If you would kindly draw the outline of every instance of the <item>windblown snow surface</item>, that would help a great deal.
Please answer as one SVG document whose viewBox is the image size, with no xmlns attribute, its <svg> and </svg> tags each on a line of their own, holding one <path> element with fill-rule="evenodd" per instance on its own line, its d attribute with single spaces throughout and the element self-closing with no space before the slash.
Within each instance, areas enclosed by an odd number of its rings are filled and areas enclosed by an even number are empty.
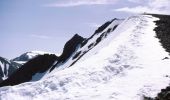
<svg viewBox="0 0 170 100">
<path fill-rule="evenodd" d="M 155 97 L 159 91 L 169 85 L 170 78 L 166 76 L 170 75 L 170 63 L 169 59 L 162 60 L 166 57 L 169 57 L 168 53 L 163 49 L 157 38 L 155 38 L 156 34 L 153 30 L 156 26 L 154 21 L 160 19 L 147 15 L 140 15 L 128 18 L 121 23 L 106 39 L 102 40 L 100 44 L 99 44 L 86 54 L 78 61 L 71 67 L 60 70 L 55 69 L 45 77 L 39 81 L 35 82 L 30 82 L 21 84 L 16 86 L 12 86 L 4 87 L 0 88 L 0 96 L 1 100 L 142 100 L 143 96 Z"/>
</svg>

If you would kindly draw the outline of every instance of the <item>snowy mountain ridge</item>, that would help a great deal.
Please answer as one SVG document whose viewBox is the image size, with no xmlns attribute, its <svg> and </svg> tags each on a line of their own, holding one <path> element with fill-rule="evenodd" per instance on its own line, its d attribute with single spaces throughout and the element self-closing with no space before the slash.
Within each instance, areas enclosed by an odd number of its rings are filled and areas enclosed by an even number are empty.
<svg viewBox="0 0 170 100">
<path fill-rule="evenodd" d="M 99 43 L 100 45 L 100 42 L 106 38 L 107 38 L 107 37 L 111 32 L 115 30 L 118 25 L 124 20 L 121 19 L 116 19 L 116 18 L 112 20 L 107 22 L 98 28 L 92 36 L 84 40 L 77 48 L 77 49 L 68 60 L 67 62 L 64 62 L 64 64 L 59 63 L 59 68 L 58 66 L 56 63 L 54 67 L 56 67 L 57 65 L 57 70 L 66 69 L 64 68 L 70 67 L 76 63 L 78 61 L 85 55 L 95 47 L 96 48 Z M 95 53 L 94 51 L 93 54 Z M 99 47 L 98 49 L 100 49 Z"/>
<path fill-rule="evenodd" d="M 138 15 L 127 18 L 123 21 L 111 21 L 103 30 L 98 33 L 96 33 L 84 43 L 82 47 L 78 45 L 78 49 L 76 51 L 74 47 L 74 52 L 65 62 L 59 63 L 55 63 L 52 70 L 41 79 L 39 81 L 20 84 L 15 86 L 11 86 L 5 87 L 0 88 L 0 98 L 6 100 L 47 100 L 109 100 L 144 100 L 144 96 L 153 98 L 157 96 L 161 89 L 169 85 L 170 78 L 166 76 L 170 76 L 169 67 L 170 63 L 170 59 L 163 59 L 166 58 L 170 58 L 169 53 L 165 51 L 158 39 L 154 30 L 157 26 L 154 22 L 162 19 L 155 17 L 151 15 Z"/>
</svg>

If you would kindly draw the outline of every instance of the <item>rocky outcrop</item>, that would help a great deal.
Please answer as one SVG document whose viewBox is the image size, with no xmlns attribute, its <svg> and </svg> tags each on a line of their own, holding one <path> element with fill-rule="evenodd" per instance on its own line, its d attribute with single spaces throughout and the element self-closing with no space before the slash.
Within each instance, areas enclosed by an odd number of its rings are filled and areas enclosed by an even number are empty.
<svg viewBox="0 0 170 100">
<path fill-rule="evenodd" d="M 50 70 L 51 71 L 60 63 L 64 63 L 68 58 L 69 60 L 69 58 L 76 50 L 76 48 L 77 50 L 80 45 L 81 47 L 81 44 L 85 39 L 77 34 L 75 34 L 65 45 L 63 49 L 63 51 L 61 55 L 59 56 L 58 61 Z"/>
</svg>

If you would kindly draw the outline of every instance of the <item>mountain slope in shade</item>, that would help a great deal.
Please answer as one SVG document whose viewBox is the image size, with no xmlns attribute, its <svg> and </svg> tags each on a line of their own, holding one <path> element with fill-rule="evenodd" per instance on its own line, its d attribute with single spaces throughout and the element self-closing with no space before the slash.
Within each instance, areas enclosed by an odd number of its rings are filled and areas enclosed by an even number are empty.
<svg viewBox="0 0 170 100">
<path fill-rule="evenodd" d="M 73 54 L 74 56 L 74 54 L 81 45 L 81 44 L 85 39 L 77 34 L 75 34 L 65 45 L 63 49 L 63 51 L 58 60 L 56 64 L 53 65 L 55 66 L 51 66 L 53 67 L 49 70 L 52 71 L 56 66 L 59 67 L 60 67 L 61 64 L 67 62 L 70 58 L 70 56 L 71 58 Z"/>
<path fill-rule="evenodd" d="M 11 86 L 5 87 L 0 88 L 0 98 L 6 100 L 19 100 L 17 99 L 26 100 L 143 100 L 144 96 L 154 98 L 161 90 L 163 88 L 169 85 L 170 78 L 166 76 L 170 76 L 170 59 L 164 59 L 169 57 L 169 53 L 165 51 L 162 45 L 165 45 L 157 38 L 157 35 L 154 30 L 157 26 L 154 21 L 162 21 L 162 19 L 148 15 L 139 15 L 130 17 L 125 20 L 117 25 L 116 21 L 111 22 L 101 31 L 93 36 L 87 41 L 82 42 L 83 45 L 78 46 L 76 51 L 74 51 L 69 58 L 64 62 L 59 63 L 55 62 L 53 70 L 49 73 L 43 78 L 39 81 L 20 84 L 15 86 Z M 106 31 L 109 29 L 115 29 L 112 31 Z"/>
<path fill-rule="evenodd" d="M 22 64 L 23 64 L 30 60 L 39 55 L 49 54 L 51 53 L 40 51 L 29 51 L 31 52 L 27 52 L 21 55 L 20 56 L 13 59 L 10 61 L 16 62 Z"/>
<path fill-rule="evenodd" d="M 84 39 L 80 36 L 76 34 L 66 43 L 66 44 L 63 49 L 63 53 L 58 57 L 53 54 L 53 55 L 46 54 L 42 55 L 37 55 L 33 58 L 27 62 L 7 79 L 1 83 L 0 82 L 0 87 L 5 86 L 12 85 L 16 85 L 24 82 L 35 81 L 40 80 L 47 72 L 51 67 L 52 65 L 55 66 L 54 63 L 54 62 L 59 63 L 65 62 L 76 50 L 77 48 Z M 28 56 L 28 53 L 27 54 Z M 32 53 L 31 54 L 32 56 Z"/>
<path fill-rule="evenodd" d="M 52 67 L 50 66 L 52 65 L 42 65 L 45 64 L 48 62 L 49 62 L 49 58 L 50 57 L 44 56 L 47 57 L 45 61 L 46 63 L 42 62 L 44 61 L 42 60 L 37 60 L 35 61 L 30 63 L 25 65 L 25 63 L 38 56 L 46 54 L 50 54 L 50 53 L 39 51 L 30 51 L 32 52 L 27 52 L 18 57 L 15 58 L 11 60 L 8 60 L 4 58 L 0 57 L 0 76 L 1 74 L 0 78 L 0 82 L 1 84 L 5 83 L 1 81 L 7 81 L 9 77 L 14 77 L 13 81 L 10 81 L 15 83 L 12 84 L 15 84 L 17 82 L 26 82 L 32 79 L 33 78 L 30 78 L 32 75 L 30 75 L 30 73 L 35 73 L 32 71 L 34 71 L 36 67 L 34 66 L 37 66 L 37 63 L 42 63 L 41 65 L 43 66 L 40 67 L 39 65 L 39 71 L 36 72 L 41 72 L 42 71 L 44 66 Z M 34 78 L 34 80 L 38 80 L 41 76 Z M 39 59 L 44 57 L 42 57 L 38 57 L 37 59 L 39 58 Z M 23 71 L 23 69 L 27 70 L 29 71 Z M 25 68 L 20 68 L 20 67 L 24 67 Z M 27 76 L 24 74 L 28 74 Z M 28 75 L 30 76 L 29 77 L 28 79 Z M 51 62 L 54 63 L 54 61 Z M 42 68 L 42 69 L 40 68 L 42 67 Z M 15 82 L 14 81 L 15 78 Z M 18 79 L 20 80 L 17 80 Z"/>
<path fill-rule="evenodd" d="M 0 82 L 1 82 L 6 79 L 10 76 L 11 76 L 12 73 L 18 69 L 21 65 L 17 63 L 10 61 L 2 57 L 0 57 Z"/>
<path fill-rule="evenodd" d="M 15 85 L 20 83 L 27 82 L 32 80 L 33 81 L 41 79 L 42 75 L 39 74 L 44 74 L 46 71 L 47 70 L 53 65 L 54 61 L 55 61 L 59 58 L 57 56 L 50 54 L 43 54 L 45 55 L 41 55 L 37 56 L 34 58 L 30 60 L 26 63 L 23 65 L 8 78 L 1 83 L 0 82 L 0 86 L 11 85 Z M 35 78 L 33 76 L 35 75 L 39 75 Z"/>
<path fill-rule="evenodd" d="M 41 58 L 42 56 L 35 57 L 37 59 L 33 59 L 36 54 L 32 52 L 23 54 L 23 55 L 13 60 L 24 60 L 20 58 L 23 58 L 27 59 L 29 58 L 32 60 L 22 66 L 22 68 L 21 68 L 17 71 L 10 77 L 6 80 L 0 84 L 1 87 L 4 86 L 20 84 L 21 83 L 31 81 L 35 81 L 39 80 L 44 77 L 43 76 L 47 74 L 48 76 L 48 69 L 50 68 L 49 72 L 50 72 L 55 68 L 57 67 L 57 69 L 61 68 L 65 68 L 71 66 L 77 61 L 85 54 L 99 43 L 102 39 L 106 38 L 108 34 L 114 30 L 114 29 L 123 21 L 118 19 L 114 19 L 112 20 L 107 22 L 98 28 L 92 36 L 86 39 L 76 34 L 66 43 L 63 49 L 63 53 L 58 57 L 57 58 L 55 62 L 51 68 L 50 67 L 52 63 L 53 63 L 55 59 L 44 60 L 44 62 L 47 62 L 52 61 L 50 64 L 46 66 L 46 70 L 42 71 L 40 71 L 43 66 L 43 65 L 39 63 L 42 63 L 42 60 L 35 60 Z M 39 69 L 37 70 L 33 70 L 35 69 L 37 65 L 36 63 L 38 63 Z M 77 56 L 78 52 L 81 52 L 82 50 L 82 53 L 78 55 Z M 47 56 L 42 57 L 45 59 Z M 89 48 L 89 44 L 92 45 Z M 90 44 L 95 44 L 93 45 Z M 110 24 L 110 28 L 109 26 Z M 32 55 L 34 56 L 31 56 Z M 64 66 L 66 67 L 63 67 Z"/>
</svg>

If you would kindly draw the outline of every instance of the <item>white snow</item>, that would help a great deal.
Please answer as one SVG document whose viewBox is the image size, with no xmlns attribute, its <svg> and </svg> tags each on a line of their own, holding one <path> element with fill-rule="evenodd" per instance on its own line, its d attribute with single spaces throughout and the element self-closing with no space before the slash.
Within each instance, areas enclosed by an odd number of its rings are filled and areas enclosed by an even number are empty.
<svg viewBox="0 0 170 100">
<path fill-rule="evenodd" d="M 170 60 L 168 59 L 163 60 L 164 57 L 169 57 L 168 53 L 164 50 L 158 41 L 153 30 L 155 26 L 154 21 L 160 19 L 147 15 L 141 15 L 137 16 L 134 16 L 127 19 L 118 26 L 115 31 L 109 34 L 109 36 L 105 39 L 98 45 L 81 58 L 79 61 L 72 66 L 63 70 L 55 70 L 47 76 L 39 81 L 35 82 L 30 82 L 11 87 L 12 86 L 4 87 L 0 88 L 0 99 L 7 100 L 142 100 L 143 95 L 154 97 L 159 91 L 169 85 L 170 79 L 170 71 Z M 99 47 L 103 47 L 99 49 Z"/>
<path fill-rule="evenodd" d="M 35 50 L 33 51 L 28 52 L 33 54 L 31 55 L 36 54 L 42 55 L 45 54 L 56 54 L 54 55 L 58 56 L 62 53 L 54 53 L 42 51 Z"/>
<path fill-rule="evenodd" d="M 0 61 L 0 67 L 2 70 L 2 75 L 3 75 L 2 79 L 4 80 L 8 78 L 8 77 L 9 64 L 8 63 L 4 63 Z M 5 75 L 5 68 L 7 70 Z"/>
<path fill-rule="evenodd" d="M 54 53 L 47 52 L 35 50 L 36 51 L 31 51 L 23 54 L 20 56 L 16 58 L 20 59 L 19 58 L 24 56 L 29 58 L 28 59 L 28 60 L 32 59 L 37 56 L 39 55 L 50 54 L 54 54 Z M 27 61 L 14 60 L 13 62 L 15 62 L 22 65 L 26 63 Z M 59 53 L 57 53 L 54 55 L 59 56 Z"/>
<path fill-rule="evenodd" d="M 92 39 L 90 39 L 81 49 L 80 46 L 78 46 L 74 53 L 72 55 L 68 60 L 68 61 L 65 62 L 67 63 L 62 63 L 57 66 L 57 67 L 60 66 L 59 68 L 55 69 L 57 71 L 62 70 L 68 67 L 70 67 L 70 66 L 73 62 L 77 60 L 78 57 L 75 59 L 74 60 L 72 59 L 76 52 L 80 52 L 81 50 L 81 53 L 86 52 L 90 49 L 87 47 L 91 44 L 95 44 L 98 37 L 100 37 L 100 35 L 104 32 L 106 32 L 109 28 L 113 28 L 115 26 L 120 25 L 118 24 L 122 23 L 123 20 L 121 19 L 117 19 L 115 20 L 107 27 L 101 32 L 94 35 Z M 83 60 L 83 58 L 88 58 L 88 57 L 97 53 L 97 51 L 104 47 L 111 41 L 113 40 L 111 39 L 106 39 L 110 41 L 104 42 L 104 44 L 100 43 L 100 46 L 95 46 L 96 49 L 92 49 L 91 51 L 86 54 L 84 55 L 86 56 L 80 59 Z M 108 37 L 112 38 L 111 37 L 113 38 L 116 37 L 117 34 L 115 33 L 111 36 Z M 55 71 L 51 72 L 53 73 L 54 72 L 55 74 Z"/>
<path fill-rule="evenodd" d="M 95 35 L 94 36 L 93 38 L 89 40 L 87 44 L 80 49 L 78 50 L 83 52 L 85 51 L 89 48 L 88 47 L 91 43 L 95 44 L 96 40 L 102 33 L 107 31 L 109 28 L 113 28 L 115 26 L 120 24 L 120 22 L 121 24 L 123 20 L 117 19 L 115 20 L 107 27 L 101 32 Z M 106 43 L 99 46 L 97 46 L 94 48 L 98 47 L 99 50 L 104 47 L 106 46 L 104 45 L 106 45 L 111 41 L 113 40 L 111 39 L 106 39 L 110 41 L 106 42 L 104 42 Z M 111 37 L 113 38 L 117 36 L 116 35 L 119 33 L 114 32 Z M 92 51 L 99 51 L 95 49 L 95 50 Z M 87 54 L 90 55 L 91 57 L 91 54 Z M 109 35 L 109 37 L 110 37 L 110 36 Z M 93 53 L 94 55 L 94 52 Z M 86 56 L 87 56 L 87 55 L 86 54 Z"/>
<path fill-rule="evenodd" d="M 50 54 L 52 54 L 47 52 L 41 51 L 32 51 L 30 52 L 29 52 L 25 55 L 27 55 L 29 59 L 31 59 L 38 55 Z"/>
<path fill-rule="evenodd" d="M 22 65 L 26 63 L 26 61 L 12 61 L 14 62 Z"/>
<path fill-rule="evenodd" d="M 3 63 L 3 62 L 0 61 L 0 66 L 2 70 L 3 73 L 4 71 L 4 67 L 5 67 Z"/>
</svg>

